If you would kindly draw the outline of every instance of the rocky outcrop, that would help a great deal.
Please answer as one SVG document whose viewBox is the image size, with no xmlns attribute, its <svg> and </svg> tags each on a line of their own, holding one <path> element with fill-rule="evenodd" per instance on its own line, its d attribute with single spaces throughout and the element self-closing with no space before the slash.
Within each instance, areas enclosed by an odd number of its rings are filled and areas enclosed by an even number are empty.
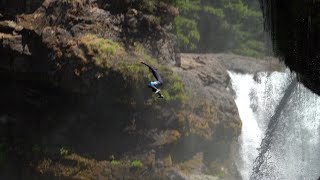
<svg viewBox="0 0 320 180">
<path fill-rule="evenodd" d="M 193 91 L 190 91 L 193 102 L 198 101 L 202 103 L 206 103 L 209 105 L 214 105 L 216 109 L 213 109 L 217 118 L 213 118 L 210 120 L 215 120 L 217 119 L 221 122 L 213 122 L 217 124 L 222 124 L 227 123 L 230 128 L 230 132 L 226 132 L 229 130 L 224 129 L 226 135 L 220 134 L 223 136 L 237 137 L 240 132 L 238 131 L 241 126 L 239 116 L 235 116 L 237 113 L 237 108 L 234 102 L 232 95 L 228 90 L 228 87 L 230 82 L 230 78 L 227 73 L 226 68 L 221 65 L 218 61 L 218 59 L 216 59 L 211 56 L 201 55 L 183 54 L 181 68 L 176 68 L 176 70 L 182 78 L 188 90 L 189 89 Z M 232 127 L 232 123 L 234 123 L 234 127 Z M 233 122 L 229 123 L 226 122 Z"/>
<path fill-rule="evenodd" d="M 174 175 L 180 175 L 179 168 L 197 154 L 202 153 L 201 164 L 205 167 L 213 167 L 211 172 L 216 173 L 221 169 L 230 169 L 228 162 L 232 144 L 239 134 L 241 126 L 235 105 L 229 93 L 225 92 L 229 79 L 227 73 L 219 63 L 208 59 L 188 57 L 181 62 L 178 57 L 174 37 L 168 31 L 170 20 L 162 18 L 159 25 L 156 17 L 139 6 L 128 6 L 124 9 L 113 10 L 108 4 L 87 0 L 47 0 L 32 13 L 14 15 L 16 21 L 8 20 L 0 21 L 0 70 L 4 88 L 0 89 L 1 103 L 0 120 L 0 131 L 1 141 L 0 152 L 8 155 L 9 160 L 2 159 L 0 153 L 0 166 L 5 166 L 0 171 L 0 176 L 6 179 L 18 179 L 22 175 L 26 180 L 41 177 L 82 178 L 88 179 L 103 178 L 115 179 L 120 178 L 147 179 L 158 177 L 165 179 Z M 166 99 L 158 100 L 146 86 L 151 77 L 147 69 L 138 62 L 142 60 L 148 62 L 160 70 L 166 82 L 162 91 Z M 156 14 L 170 11 L 175 14 L 173 7 L 157 3 Z M 15 173 L 13 169 L 24 169 L 23 174 Z M 210 172 L 205 169 L 199 173 Z"/>
<path fill-rule="evenodd" d="M 12 21 L 15 17 L 15 15 L 22 13 L 30 13 L 36 10 L 41 5 L 44 0 L 3 0 L 1 1 L 0 2 L 0 10 L 4 18 L 5 17 L 7 19 L 12 19 Z"/>
<path fill-rule="evenodd" d="M 203 163 L 208 167 L 208 172 L 215 175 L 221 173 L 221 168 L 224 169 L 223 172 L 229 179 L 236 179 L 237 175 L 237 169 L 231 164 L 232 154 L 236 147 L 237 138 L 240 133 L 241 127 L 241 123 L 235 103 L 232 96 L 232 92 L 229 89 L 230 78 L 227 73 L 226 68 L 219 61 L 219 55 L 217 55 L 182 54 L 181 63 L 181 68 L 175 68 L 175 70 L 182 78 L 186 86 L 190 91 L 190 95 L 192 104 L 200 103 L 201 110 L 196 107 L 192 110 L 193 113 L 186 118 L 190 125 L 190 136 L 193 136 L 192 140 L 186 140 L 182 146 L 184 149 L 188 149 L 186 156 L 193 156 L 192 151 L 197 152 L 203 152 L 204 159 Z M 183 152 L 180 148 L 179 154 L 183 157 Z M 210 119 L 206 116 L 210 114 Z M 204 140 L 199 140 L 200 136 Z M 196 147 L 200 149 L 195 149 Z"/>
</svg>

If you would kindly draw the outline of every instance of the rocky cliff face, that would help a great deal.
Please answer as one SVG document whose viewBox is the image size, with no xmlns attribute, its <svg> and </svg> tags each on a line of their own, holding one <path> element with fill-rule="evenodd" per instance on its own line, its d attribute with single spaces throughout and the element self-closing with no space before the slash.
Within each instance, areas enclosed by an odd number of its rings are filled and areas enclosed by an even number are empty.
<svg viewBox="0 0 320 180">
<path fill-rule="evenodd" d="M 83 178 L 87 179 L 104 178 L 114 179 L 119 178 L 147 179 L 158 177 L 165 179 L 173 176 L 184 178 L 189 173 L 234 174 L 230 160 L 232 144 L 240 133 L 241 125 L 236 107 L 227 88 L 229 79 L 225 70 L 218 62 L 209 59 L 186 56 L 180 60 L 173 35 L 169 33 L 170 27 L 170 20 L 176 13 L 174 7 L 164 3 L 155 4 L 153 14 L 138 4 L 122 1 L 99 2 L 88 0 L 46 0 L 33 11 L 23 9 L 30 6 L 24 6 L 18 11 L 1 10 L 4 20 L 0 21 L 0 69 L 3 85 L 1 89 L 0 136 L 0 177 L 8 179 L 26 179 L 59 177 L 64 178 Z M 166 82 L 162 91 L 166 99 L 158 100 L 145 85 L 153 78 L 146 68 L 138 63 L 143 60 L 158 68 Z M 164 16 L 159 20 L 155 14 Z M 1 1 L 4 5 L 9 2 Z"/>
</svg>

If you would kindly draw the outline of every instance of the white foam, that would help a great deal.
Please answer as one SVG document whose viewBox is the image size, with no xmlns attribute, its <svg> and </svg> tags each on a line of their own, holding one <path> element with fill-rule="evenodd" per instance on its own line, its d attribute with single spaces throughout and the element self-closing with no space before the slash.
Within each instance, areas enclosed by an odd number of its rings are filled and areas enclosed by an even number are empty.
<svg viewBox="0 0 320 180">
<path fill-rule="evenodd" d="M 269 120 L 273 114 L 276 106 L 279 102 L 287 85 L 289 84 L 290 80 L 288 73 L 275 72 L 271 74 L 267 73 L 259 73 L 254 76 L 253 74 L 240 74 L 232 72 L 229 72 L 232 82 L 233 89 L 236 93 L 236 97 L 235 101 L 237 105 L 240 117 L 242 121 L 242 131 L 239 139 L 240 149 L 239 151 L 240 157 L 236 163 L 242 177 L 245 180 L 249 179 L 252 172 L 253 163 L 259 152 L 258 150 Z"/>
</svg>

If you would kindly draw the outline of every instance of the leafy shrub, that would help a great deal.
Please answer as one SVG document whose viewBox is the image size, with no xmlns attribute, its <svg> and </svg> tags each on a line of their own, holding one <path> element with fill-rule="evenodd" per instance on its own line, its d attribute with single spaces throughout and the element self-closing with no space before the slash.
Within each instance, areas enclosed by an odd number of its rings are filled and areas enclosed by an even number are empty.
<svg viewBox="0 0 320 180">
<path fill-rule="evenodd" d="M 61 147 L 59 150 L 59 154 L 62 156 L 66 156 L 71 154 L 71 150 L 65 147 Z"/>
<path fill-rule="evenodd" d="M 111 165 L 116 166 L 122 163 L 118 160 L 113 159 L 112 161 L 111 159 Z"/>
<path fill-rule="evenodd" d="M 117 160 L 116 160 L 114 155 L 112 155 L 110 156 L 111 160 L 111 165 L 116 166 L 121 164 L 121 161 Z"/>
<path fill-rule="evenodd" d="M 131 167 L 138 168 L 142 168 L 143 167 L 143 163 L 139 160 L 135 160 L 131 162 Z"/>
</svg>

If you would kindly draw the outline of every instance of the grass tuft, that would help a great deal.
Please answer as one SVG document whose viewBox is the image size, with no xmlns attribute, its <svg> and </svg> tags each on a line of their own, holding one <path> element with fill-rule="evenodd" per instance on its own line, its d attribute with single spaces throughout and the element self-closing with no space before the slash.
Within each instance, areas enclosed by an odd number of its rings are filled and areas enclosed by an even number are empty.
<svg viewBox="0 0 320 180">
<path fill-rule="evenodd" d="M 133 160 L 131 163 L 131 167 L 138 168 L 142 168 L 143 167 L 143 163 L 139 160 Z"/>
<path fill-rule="evenodd" d="M 111 159 L 111 165 L 116 166 L 121 164 L 122 163 L 118 160 L 113 159 L 112 161 Z"/>
<path fill-rule="evenodd" d="M 81 37 L 80 36 L 80 41 L 89 55 L 91 55 L 93 58 L 94 63 L 99 66 L 105 67 L 109 67 L 114 65 L 116 60 L 119 60 L 118 61 L 122 59 L 121 56 L 125 54 L 125 50 L 124 49 L 120 44 L 115 42 L 110 39 L 108 39 L 100 38 L 93 34 L 87 34 Z"/>
</svg>

